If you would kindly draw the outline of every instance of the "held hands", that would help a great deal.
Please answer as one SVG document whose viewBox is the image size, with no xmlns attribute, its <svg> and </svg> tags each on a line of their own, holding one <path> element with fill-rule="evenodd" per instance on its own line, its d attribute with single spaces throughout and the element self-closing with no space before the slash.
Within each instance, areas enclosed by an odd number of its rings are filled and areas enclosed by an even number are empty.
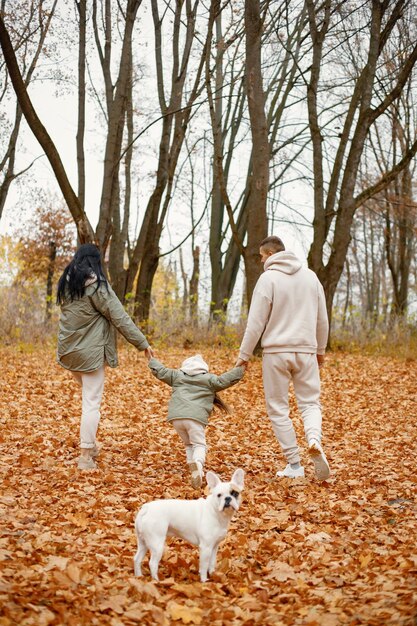
<svg viewBox="0 0 417 626">
<path fill-rule="evenodd" d="M 154 353 L 151 347 L 149 347 L 144 350 L 145 357 L 146 357 L 148 361 L 154 356 Z"/>
<path fill-rule="evenodd" d="M 238 358 L 235 364 L 235 367 L 242 367 L 246 370 L 248 366 L 248 361 L 246 361 L 240 358 Z"/>
<path fill-rule="evenodd" d="M 323 367 L 325 363 L 325 355 L 321 355 L 317 354 L 317 360 L 319 368 Z"/>
</svg>

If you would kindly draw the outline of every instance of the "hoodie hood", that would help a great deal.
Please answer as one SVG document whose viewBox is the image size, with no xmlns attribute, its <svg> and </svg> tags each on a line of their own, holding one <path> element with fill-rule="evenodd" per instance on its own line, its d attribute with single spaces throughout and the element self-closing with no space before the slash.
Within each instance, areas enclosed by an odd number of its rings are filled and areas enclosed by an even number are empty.
<svg viewBox="0 0 417 626">
<path fill-rule="evenodd" d="M 204 360 L 200 354 L 197 354 L 184 360 L 181 365 L 180 370 L 186 374 L 192 376 L 199 374 L 208 373 L 209 369 L 207 364 Z"/>
<path fill-rule="evenodd" d="M 302 265 L 298 258 L 291 252 L 287 251 L 278 252 L 273 254 L 265 261 L 264 266 L 265 271 L 268 270 L 277 270 L 289 275 L 294 274 L 301 269 Z"/>
</svg>

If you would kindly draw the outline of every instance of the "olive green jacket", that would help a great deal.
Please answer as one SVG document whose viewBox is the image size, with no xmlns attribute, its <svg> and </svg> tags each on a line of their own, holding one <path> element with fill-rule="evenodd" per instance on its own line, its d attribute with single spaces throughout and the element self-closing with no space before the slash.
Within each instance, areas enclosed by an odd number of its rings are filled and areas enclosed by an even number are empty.
<svg viewBox="0 0 417 626">
<path fill-rule="evenodd" d="M 150 369 L 155 377 L 171 386 L 173 390 L 168 407 L 168 421 L 176 419 L 191 419 L 207 425 L 209 416 L 213 408 L 215 393 L 231 386 L 240 381 L 246 370 L 242 367 L 236 367 L 219 376 L 209 373 L 189 375 L 178 369 L 170 369 L 166 367 L 155 358 L 151 358 L 149 362 Z"/>
<path fill-rule="evenodd" d="M 128 315 L 111 287 L 103 284 L 97 289 L 97 284 L 93 283 L 86 286 L 84 296 L 71 302 L 68 298 L 61 306 L 61 314 L 59 324 L 57 359 L 58 363 L 65 368 L 74 371 L 88 372 L 96 370 L 103 366 L 105 362 L 111 367 L 118 367 L 116 335 L 115 328 L 132 344 L 140 350 L 144 350 L 150 346 L 145 337 Z"/>
</svg>

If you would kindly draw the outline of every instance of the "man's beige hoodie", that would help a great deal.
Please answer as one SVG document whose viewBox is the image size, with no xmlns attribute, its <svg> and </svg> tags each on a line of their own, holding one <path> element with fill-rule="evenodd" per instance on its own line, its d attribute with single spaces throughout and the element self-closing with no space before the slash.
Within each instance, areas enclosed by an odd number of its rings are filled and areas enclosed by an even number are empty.
<svg viewBox="0 0 417 626">
<path fill-rule="evenodd" d="M 244 360 L 248 360 L 262 335 L 261 345 L 265 353 L 294 352 L 324 354 L 328 336 L 328 321 L 324 291 L 314 271 L 302 267 L 301 263 L 292 252 L 284 251 L 271 255 L 264 264 L 265 271 L 259 278 L 254 290 L 248 317 L 247 325 L 240 349 L 239 357 Z"/>
</svg>

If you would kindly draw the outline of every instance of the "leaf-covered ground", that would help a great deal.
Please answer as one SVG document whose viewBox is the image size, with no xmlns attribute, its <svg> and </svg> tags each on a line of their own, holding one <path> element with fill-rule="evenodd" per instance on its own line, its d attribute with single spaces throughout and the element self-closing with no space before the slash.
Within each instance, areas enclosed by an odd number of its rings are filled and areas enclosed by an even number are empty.
<svg viewBox="0 0 417 626">
<path fill-rule="evenodd" d="M 140 504 L 159 497 L 195 498 L 197 494 L 191 489 L 180 443 L 164 419 L 170 390 L 151 377 L 144 358 L 131 349 L 122 351 L 120 368 L 108 371 L 99 437 L 102 447 L 97 470 L 83 473 L 76 469 L 80 394 L 67 373 L 55 364 L 53 353 L 47 350 L 27 354 L 4 348 L 0 350 L 1 493 L 0 498 L 0 625 L 166 625 L 175 624 L 230 625 L 407 625 L 417 624 L 416 363 L 340 354 L 330 355 L 323 373 L 324 443 L 334 476 L 328 483 L 317 483 L 306 455 L 298 413 L 295 418 L 307 476 L 294 482 L 276 479 L 275 471 L 285 465 L 265 414 L 260 362 L 253 363 L 243 382 L 222 395 L 233 408 L 232 416 L 214 413 L 208 431 L 208 467 L 227 479 L 239 465 L 247 471 L 243 504 L 219 553 L 217 572 L 208 584 L 198 582 L 198 550 L 176 539 L 169 540 L 160 568 L 160 584 L 150 581 L 146 557 L 143 579 L 134 579 L 132 558 L 136 548 L 133 521 Z M 214 372 L 219 373 L 233 365 L 234 352 L 203 350 Z M 162 356 L 168 365 L 177 367 L 185 352 L 171 349 Z"/>
</svg>

